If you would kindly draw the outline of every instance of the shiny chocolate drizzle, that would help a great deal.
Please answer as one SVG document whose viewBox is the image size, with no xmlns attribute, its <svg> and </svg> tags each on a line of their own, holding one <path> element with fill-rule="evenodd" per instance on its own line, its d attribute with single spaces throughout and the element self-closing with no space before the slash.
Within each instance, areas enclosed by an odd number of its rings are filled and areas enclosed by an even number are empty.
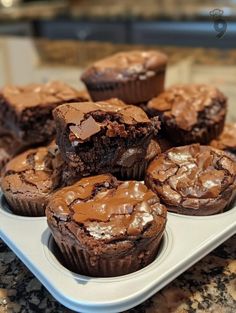
<svg viewBox="0 0 236 313">
<path fill-rule="evenodd" d="M 59 220 L 66 221 L 71 220 L 80 225 L 83 225 L 90 235 L 97 239 L 109 239 L 126 235 L 131 236 L 136 236 L 142 234 L 144 230 L 148 227 L 150 223 L 156 223 L 162 230 L 165 223 L 166 213 L 165 207 L 159 203 L 158 197 L 141 182 L 133 181 L 119 182 L 112 176 L 107 174 L 92 177 L 84 178 L 73 185 L 60 190 L 53 195 L 49 203 L 48 208 Z"/>
</svg>

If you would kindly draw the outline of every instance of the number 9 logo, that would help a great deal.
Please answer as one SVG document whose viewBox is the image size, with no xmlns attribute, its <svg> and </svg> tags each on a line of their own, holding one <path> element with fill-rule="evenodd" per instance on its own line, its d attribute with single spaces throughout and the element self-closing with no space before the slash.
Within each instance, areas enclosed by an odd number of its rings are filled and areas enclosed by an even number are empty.
<svg viewBox="0 0 236 313">
<path fill-rule="evenodd" d="M 209 12 L 210 16 L 212 16 L 214 20 L 214 28 L 215 30 L 218 34 L 215 36 L 219 39 L 221 39 L 225 34 L 227 30 L 227 22 L 222 18 L 224 11 L 219 9 L 215 9 Z"/>
</svg>

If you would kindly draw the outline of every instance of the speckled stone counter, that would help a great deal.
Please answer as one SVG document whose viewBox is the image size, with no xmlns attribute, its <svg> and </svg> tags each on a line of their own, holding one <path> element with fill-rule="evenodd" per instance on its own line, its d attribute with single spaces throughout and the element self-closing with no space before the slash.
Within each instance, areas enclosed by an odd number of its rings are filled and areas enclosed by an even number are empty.
<svg viewBox="0 0 236 313">
<path fill-rule="evenodd" d="M 162 290 L 151 298 L 139 306 L 128 311 L 130 313 L 232 313 L 236 313 L 236 235 L 231 238 Z M 53 298 L 41 284 L 27 269 L 9 248 L 5 244 L 0 241 L 0 313 L 66 313 L 72 311 L 64 307 L 55 300 Z"/>
<path fill-rule="evenodd" d="M 131 313 L 236 313 L 236 235 L 235 235 L 158 293 L 141 305 L 129 311 Z M 36 41 L 25 39 L 6 38 L 0 40 L 0 84 L 13 83 L 41 82 L 51 79 L 62 79 L 76 87 L 78 86 L 79 68 L 94 60 L 117 51 L 138 48 L 133 46 L 124 46 L 96 43 L 63 42 L 57 41 L 51 42 L 46 40 Z M 236 50 L 230 50 L 226 51 L 183 48 L 161 47 L 169 55 L 170 61 L 167 73 L 167 84 L 191 82 L 200 82 L 211 83 L 221 88 L 228 96 L 230 104 L 230 118 L 236 121 L 235 101 L 236 97 Z M 4 243 L 0 241 L 0 313 L 63 313 L 71 312 L 56 301 Z M 16 62 L 19 50 L 28 52 L 21 55 L 21 62 Z"/>
</svg>

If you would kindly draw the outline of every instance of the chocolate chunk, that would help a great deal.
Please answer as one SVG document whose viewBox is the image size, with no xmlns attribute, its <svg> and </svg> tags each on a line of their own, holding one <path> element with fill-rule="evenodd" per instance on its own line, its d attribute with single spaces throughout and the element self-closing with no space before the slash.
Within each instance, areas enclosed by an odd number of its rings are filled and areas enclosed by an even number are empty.
<svg viewBox="0 0 236 313">
<path fill-rule="evenodd" d="M 85 140 L 89 138 L 93 135 L 99 132 L 101 128 L 99 123 L 97 123 L 90 115 L 90 117 L 82 122 L 81 122 L 80 126 L 71 126 L 69 127 L 72 132 L 78 139 Z"/>
</svg>

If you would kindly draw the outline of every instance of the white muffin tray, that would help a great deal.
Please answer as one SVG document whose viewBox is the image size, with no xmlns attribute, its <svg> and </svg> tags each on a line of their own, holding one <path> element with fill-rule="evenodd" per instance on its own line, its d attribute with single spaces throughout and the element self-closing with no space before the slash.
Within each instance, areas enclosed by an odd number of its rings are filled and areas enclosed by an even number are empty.
<svg viewBox="0 0 236 313">
<path fill-rule="evenodd" d="M 111 313 L 124 311 L 139 304 L 154 294 L 204 256 L 231 236 L 236 233 L 236 207 L 222 214 L 205 217 L 192 217 L 169 213 L 167 226 L 159 254 L 154 262 L 140 271 L 120 277 L 110 278 L 93 278 L 76 274 L 66 269 L 58 259 L 54 242 L 47 225 L 46 217 L 33 218 L 16 216 L 11 213 L 3 197 L 1 197 L 0 212 L 0 237 L 15 253 L 58 301 L 67 307 L 77 312 Z"/>
</svg>

